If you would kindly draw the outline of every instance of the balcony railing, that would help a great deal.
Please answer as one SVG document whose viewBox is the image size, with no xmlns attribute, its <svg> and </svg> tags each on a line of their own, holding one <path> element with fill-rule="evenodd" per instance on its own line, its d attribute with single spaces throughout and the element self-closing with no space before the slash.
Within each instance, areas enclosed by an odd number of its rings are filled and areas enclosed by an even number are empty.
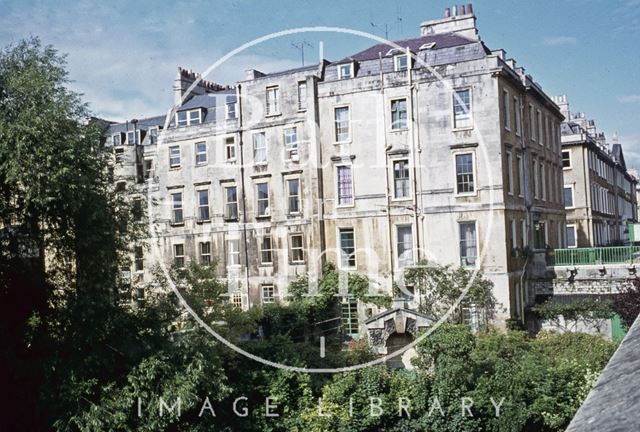
<svg viewBox="0 0 640 432">
<path fill-rule="evenodd" d="M 640 246 L 622 246 L 618 247 L 605 247 L 585 248 L 555 249 L 553 254 L 548 261 L 552 265 L 560 266 L 583 265 L 613 264 L 626 263 L 632 263 L 640 260 Z"/>
</svg>

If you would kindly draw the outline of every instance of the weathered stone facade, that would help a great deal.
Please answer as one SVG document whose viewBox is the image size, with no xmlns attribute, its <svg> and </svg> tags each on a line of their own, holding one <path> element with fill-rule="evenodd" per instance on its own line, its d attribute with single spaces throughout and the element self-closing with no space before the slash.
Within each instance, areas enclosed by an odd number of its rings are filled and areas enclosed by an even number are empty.
<svg viewBox="0 0 640 432">
<path fill-rule="evenodd" d="M 495 294 L 505 311 L 498 320 L 523 314 L 525 290 L 521 283 L 527 249 L 563 246 L 564 220 L 560 142 L 561 111 L 531 77 L 501 50 L 489 51 L 478 35 L 473 13 L 423 23 L 420 37 L 399 41 L 394 46 L 378 45 L 337 62 L 268 74 L 250 70 L 244 80 L 229 88 L 202 80 L 189 95 L 186 90 L 200 77 L 181 68 L 175 81 L 176 109 L 165 123 L 164 116 L 111 126 L 111 142 L 118 157 L 117 169 L 133 196 L 152 199 L 149 214 L 163 260 L 181 265 L 188 259 L 217 261 L 219 275 L 237 284 L 243 307 L 284 298 L 289 281 L 303 274 L 317 274 L 325 261 L 335 262 L 343 272 L 356 271 L 368 274 L 378 288 L 390 294 L 393 280 L 401 276 L 404 267 L 425 260 L 480 269 L 495 284 Z M 134 273 L 138 282 L 149 281 L 148 269 L 156 258 L 146 251 Z M 544 139 L 535 139 L 537 124 L 526 121 L 531 114 L 543 118 Z M 358 306 L 361 324 L 367 316 L 383 312 L 376 308 Z M 228 195 L 231 187 L 235 192 L 231 203 Z M 130 131 L 139 138 L 127 141 Z"/>
</svg>

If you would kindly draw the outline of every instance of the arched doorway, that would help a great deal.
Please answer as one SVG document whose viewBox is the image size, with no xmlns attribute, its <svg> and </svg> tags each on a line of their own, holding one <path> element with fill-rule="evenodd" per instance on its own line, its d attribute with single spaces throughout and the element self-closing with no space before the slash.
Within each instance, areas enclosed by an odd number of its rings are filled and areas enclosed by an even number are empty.
<svg viewBox="0 0 640 432">
<path fill-rule="evenodd" d="M 395 332 L 387 338 L 385 345 L 388 353 L 392 353 L 403 348 L 414 341 L 414 337 L 409 333 L 399 333 Z M 412 349 L 406 351 L 402 354 L 395 357 L 391 358 L 386 361 L 386 367 L 397 369 L 407 368 L 411 368 L 409 360 L 416 352 Z"/>
</svg>

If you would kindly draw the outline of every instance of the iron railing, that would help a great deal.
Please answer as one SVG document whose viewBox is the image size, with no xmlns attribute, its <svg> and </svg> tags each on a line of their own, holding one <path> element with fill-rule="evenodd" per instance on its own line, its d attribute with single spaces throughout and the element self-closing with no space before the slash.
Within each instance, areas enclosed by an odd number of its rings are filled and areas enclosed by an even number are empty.
<svg viewBox="0 0 640 432">
<path fill-rule="evenodd" d="M 553 251 L 553 255 L 549 261 L 557 266 L 584 265 L 612 264 L 621 263 L 632 263 L 636 261 L 640 261 L 640 246 L 621 246 L 619 247 L 606 247 L 584 248 L 556 249 Z"/>
</svg>

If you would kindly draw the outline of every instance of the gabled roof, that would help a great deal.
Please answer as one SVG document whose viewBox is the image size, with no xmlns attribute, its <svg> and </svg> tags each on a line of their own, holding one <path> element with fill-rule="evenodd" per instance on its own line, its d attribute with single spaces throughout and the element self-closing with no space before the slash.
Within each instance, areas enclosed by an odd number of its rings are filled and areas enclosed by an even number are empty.
<svg viewBox="0 0 640 432">
<path fill-rule="evenodd" d="M 457 34 L 449 33 L 437 34 L 395 41 L 393 43 L 404 49 L 408 47 L 412 52 L 418 52 L 423 45 L 428 44 L 435 44 L 432 49 L 436 50 L 438 49 L 455 47 L 479 42 Z M 361 61 L 377 59 L 381 51 L 384 56 L 391 49 L 396 47 L 387 43 L 382 43 L 373 46 L 351 56 L 334 63 L 343 63 L 351 61 Z"/>
</svg>

